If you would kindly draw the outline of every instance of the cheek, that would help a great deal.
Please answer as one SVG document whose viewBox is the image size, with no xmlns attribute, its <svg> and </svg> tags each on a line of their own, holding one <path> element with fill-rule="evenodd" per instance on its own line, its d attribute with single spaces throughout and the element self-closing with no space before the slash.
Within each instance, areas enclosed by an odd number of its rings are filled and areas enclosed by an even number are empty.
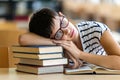
<svg viewBox="0 0 120 80">
<path fill-rule="evenodd" d="M 65 35 L 63 35 L 62 40 L 67 40 L 67 36 Z"/>
<path fill-rule="evenodd" d="M 71 40 L 69 36 L 65 35 L 62 37 L 62 40 Z"/>
</svg>

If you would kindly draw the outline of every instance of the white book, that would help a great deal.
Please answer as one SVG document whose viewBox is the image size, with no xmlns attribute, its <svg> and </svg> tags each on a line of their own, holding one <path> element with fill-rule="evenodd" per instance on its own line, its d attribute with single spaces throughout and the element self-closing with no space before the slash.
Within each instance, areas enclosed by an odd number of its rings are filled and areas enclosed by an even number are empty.
<svg viewBox="0 0 120 80">
<path fill-rule="evenodd" d="M 47 67 L 39 66 L 25 65 L 21 64 L 17 64 L 17 69 L 16 70 L 18 71 L 30 73 L 39 74 L 43 74 L 52 73 L 56 73 L 63 72 L 64 68 L 63 65 L 55 66 L 45 66 Z"/>
<path fill-rule="evenodd" d="M 62 53 L 48 54 L 36 54 L 22 53 L 13 53 L 14 55 L 13 56 L 17 58 L 23 58 L 36 59 L 48 59 L 61 58 L 63 57 L 63 54 Z"/>
<path fill-rule="evenodd" d="M 13 47 L 12 45 L 12 50 L 13 52 L 17 52 L 21 53 L 19 52 L 24 53 L 30 53 L 28 54 L 32 53 L 33 55 L 33 53 L 38 54 L 45 54 L 52 53 L 50 54 L 56 53 L 63 52 L 63 48 L 61 46 L 53 45 L 37 45 L 33 46 L 35 45 L 29 46 L 23 46 L 15 45 Z"/>
<path fill-rule="evenodd" d="M 58 65 L 63 65 L 68 63 L 68 62 L 67 58 L 63 58 L 49 59 L 42 60 L 34 59 L 29 59 L 21 58 L 19 62 L 19 63 L 32 65 L 36 65 L 45 66 Z"/>
</svg>

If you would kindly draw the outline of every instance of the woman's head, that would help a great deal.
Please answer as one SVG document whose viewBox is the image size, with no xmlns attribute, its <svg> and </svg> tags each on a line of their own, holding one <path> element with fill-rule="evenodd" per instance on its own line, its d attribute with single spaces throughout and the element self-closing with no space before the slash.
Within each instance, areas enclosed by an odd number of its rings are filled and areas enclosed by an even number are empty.
<svg viewBox="0 0 120 80">
<path fill-rule="evenodd" d="M 76 29 L 73 24 L 68 21 L 68 20 L 61 12 L 57 13 L 57 12 L 47 8 L 44 8 L 39 11 L 33 14 L 33 15 L 30 20 L 29 25 L 29 31 L 44 37 L 49 38 L 59 39 L 60 41 L 60 39 L 69 40 L 73 39 L 76 33 Z"/>
<path fill-rule="evenodd" d="M 29 25 L 29 31 L 44 37 L 50 38 L 50 36 L 52 32 L 52 26 L 54 25 L 54 21 L 53 20 L 55 17 L 56 16 L 58 15 L 57 12 L 56 12 L 52 10 L 47 8 L 44 8 L 40 10 L 33 14 L 30 20 Z"/>
</svg>

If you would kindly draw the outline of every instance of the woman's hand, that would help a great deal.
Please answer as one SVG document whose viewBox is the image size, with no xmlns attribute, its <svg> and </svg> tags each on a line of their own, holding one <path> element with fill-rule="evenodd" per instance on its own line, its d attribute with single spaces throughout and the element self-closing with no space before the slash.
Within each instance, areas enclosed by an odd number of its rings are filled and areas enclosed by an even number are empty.
<svg viewBox="0 0 120 80">
<path fill-rule="evenodd" d="M 71 68 L 77 68 L 81 66 L 82 64 L 82 63 L 79 58 L 80 54 L 81 51 L 79 50 L 75 44 L 71 41 L 59 40 L 60 41 L 56 40 L 53 40 L 53 44 L 54 43 L 58 45 L 60 45 L 67 51 L 65 52 L 68 56 L 74 63 L 75 64 L 71 66 L 69 63 L 69 67 Z"/>
<path fill-rule="evenodd" d="M 82 66 L 82 61 L 73 57 L 68 51 L 64 50 L 65 55 L 64 56 L 68 58 L 68 65 L 65 65 L 68 67 L 73 69 L 76 68 L 80 68 L 78 67 Z"/>
<path fill-rule="evenodd" d="M 60 45 L 66 50 L 74 57 L 77 59 L 79 59 L 81 52 L 81 51 L 72 41 L 58 40 L 53 40 L 53 44 L 54 43 L 58 45 Z"/>
</svg>

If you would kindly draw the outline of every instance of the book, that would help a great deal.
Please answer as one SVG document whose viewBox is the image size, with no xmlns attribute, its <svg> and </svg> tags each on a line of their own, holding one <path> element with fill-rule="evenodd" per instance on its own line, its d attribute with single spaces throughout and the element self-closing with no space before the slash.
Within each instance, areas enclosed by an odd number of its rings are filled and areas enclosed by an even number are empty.
<svg viewBox="0 0 120 80">
<path fill-rule="evenodd" d="M 16 70 L 18 71 L 30 73 L 36 74 L 40 74 L 53 73 L 63 72 L 64 68 L 63 65 L 55 66 L 48 66 L 44 67 L 40 66 L 26 65 L 22 64 L 17 64 L 17 66 Z"/>
<path fill-rule="evenodd" d="M 12 53 L 15 55 L 12 55 L 16 58 L 23 58 L 36 59 L 48 59 L 61 58 L 63 57 L 63 54 L 62 53 L 48 54 L 36 54 L 22 53 Z"/>
<path fill-rule="evenodd" d="M 49 59 L 40 60 L 36 59 L 31 59 L 21 58 L 19 62 L 19 63 L 23 64 L 34 65 L 47 66 L 59 65 L 63 65 L 68 63 L 68 62 L 67 58 L 63 58 Z"/>
<path fill-rule="evenodd" d="M 120 74 L 120 70 L 114 70 L 106 68 L 100 66 L 92 65 L 84 65 L 82 66 L 77 69 L 75 69 L 65 68 L 64 73 L 67 74 Z"/>
<path fill-rule="evenodd" d="M 39 54 L 37 53 L 42 54 L 52 53 L 50 54 L 54 53 L 58 53 L 56 52 L 60 53 L 58 52 L 63 52 L 63 48 L 61 46 L 53 45 L 37 45 L 27 46 L 23 46 L 16 45 L 12 46 L 12 51 L 15 52 L 28 53 L 32 53 Z"/>
</svg>

